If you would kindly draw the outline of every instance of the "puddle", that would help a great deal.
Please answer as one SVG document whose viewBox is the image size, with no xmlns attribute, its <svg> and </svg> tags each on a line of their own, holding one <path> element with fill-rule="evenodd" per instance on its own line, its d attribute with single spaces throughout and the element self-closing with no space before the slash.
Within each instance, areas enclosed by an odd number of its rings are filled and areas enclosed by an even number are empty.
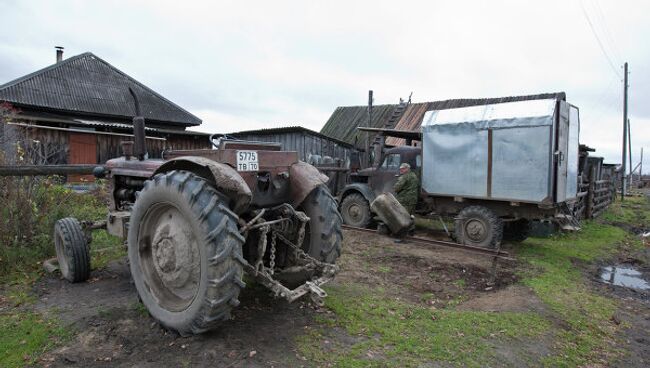
<svg viewBox="0 0 650 368">
<path fill-rule="evenodd" d="M 650 290 L 650 283 L 643 279 L 641 273 L 633 268 L 628 266 L 609 266 L 603 268 L 600 275 L 601 280 L 609 284 L 641 290 Z"/>
</svg>

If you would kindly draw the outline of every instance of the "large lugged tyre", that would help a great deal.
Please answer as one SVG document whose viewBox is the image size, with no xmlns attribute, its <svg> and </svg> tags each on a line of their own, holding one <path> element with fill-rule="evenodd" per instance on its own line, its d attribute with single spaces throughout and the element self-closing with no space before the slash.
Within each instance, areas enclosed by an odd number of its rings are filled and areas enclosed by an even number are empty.
<svg viewBox="0 0 650 368">
<path fill-rule="evenodd" d="M 341 213 L 343 221 L 346 225 L 363 228 L 367 228 L 371 221 L 371 213 L 368 201 L 359 193 L 353 193 L 346 196 L 341 203 Z"/>
<path fill-rule="evenodd" d="M 313 190 L 298 208 L 306 214 L 310 219 L 306 227 L 305 236 L 301 247 L 303 251 L 312 257 L 320 261 L 330 263 L 335 263 L 336 259 L 340 256 L 342 241 L 342 228 L 341 230 L 342 219 L 337 207 L 337 203 L 325 186 L 319 186 Z M 286 287 L 294 288 L 311 279 L 315 275 L 310 271 L 293 271 L 290 266 L 286 271 L 276 274 L 276 278 L 282 282 Z"/>
<path fill-rule="evenodd" d="M 337 207 L 337 203 L 325 186 L 319 186 L 313 190 L 303 202 L 301 208 L 310 219 L 303 244 L 303 250 L 312 257 L 324 262 L 331 263 L 335 263 L 336 259 L 340 256 L 342 243 L 342 219 Z"/>
<path fill-rule="evenodd" d="M 85 235 L 81 226 L 75 218 L 64 218 L 57 221 L 54 228 L 54 237 L 55 247 L 59 268 L 64 278 L 70 282 L 75 283 L 84 281 L 88 279 L 90 275 L 91 267 L 90 255 L 88 246 Z"/>
<path fill-rule="evenodd" d="M 503 239 L 507 241 L 518 242 L 522 242 L 528 238 L 530 234 L 531 230 L 531 222 L 526 219 L 520 219 L 518 220 L 504 223 Z"/>
<path fill-rule="evenodd" d="M 489 209 L 481 206 L 470 206 L 462 209 L 455 222 L 455 233 L 456 239 L 459 243 L 476 246 L 491 248 L 495 248 L 497 243 L 501 242 L 503 231 L 503 223 L 501 219 Z"/>
<path fill-rule="evenodd" d="M 131 214 L 128 238 L 128 255 L 131 271 L 139 296 L 151 315 L 165 327 L 184 335 L 201 333 L 215 327 L 223 320 L 229 319 L 232 308 L 239 304 L 238 295 L 245 285 L 242 279 L 243 269 L 242 246 L 245 240 L 238 232 L 236 216 L 226 205 L 223 197 L 204 179 L 186 171 L 172 171 L 167 173 L 157 174 L 153 179 L 146 182 L 143 190 L 139 193 Z"/>
</svg>

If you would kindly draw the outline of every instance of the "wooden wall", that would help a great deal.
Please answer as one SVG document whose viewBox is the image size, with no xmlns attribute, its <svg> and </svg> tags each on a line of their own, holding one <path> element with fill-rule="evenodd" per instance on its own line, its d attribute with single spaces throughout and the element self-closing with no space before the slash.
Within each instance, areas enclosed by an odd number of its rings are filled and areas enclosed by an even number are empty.
<svg viewBox="0 0 650 368">
<path fill-rule="evenodd" d="M 86 133 L 73 133 L 69 131 L 11 126 L 16 128 L 17 136 L 21 137 L 21 145 L 24 149 L 29 144 L 36 156 L 42 157 L 41 162 L 33 162 L 40 164 L 65 164 L 72 163 L 70 159 L 70 134 L 85 134 L 93 136 L 96 141 L 96 162 L 87 162 L 102 164 L 108 160 L 122 155 L 121 142 L 133 139 L 125 136 L 95 134 L 90 131 Z M 207 136 L 178 135 L 166 134 L 165 140 L 153 139 L 146 139 L 147 149 L 150 158 L 161 158 L 162 150 L 177 149 L 208 149 L 212 147 Z M 15 142 L 5 142 L 1 148 L 7 157 L 16 155 L 10 151 L 16 147 Z"/>
<path fill-rule="evenodd" d="M 202 137 L 183 135 L 166 135 L 166 141 L 155 139 L 146 139 L 147 151 L 150 158 L 161 158 L 163 150 L 168 150 L 173 149 L 177 150 L 186 149 L 210 149 L 211 145 L 207 137 Z M 97 147 L 98 162 L 103 163 L 112 158 L 118 157 L 122 155 L 121 142 L 131 140 L 129 137 L 104 135 L 97 135 L 98 144 Z"/>
</svg>

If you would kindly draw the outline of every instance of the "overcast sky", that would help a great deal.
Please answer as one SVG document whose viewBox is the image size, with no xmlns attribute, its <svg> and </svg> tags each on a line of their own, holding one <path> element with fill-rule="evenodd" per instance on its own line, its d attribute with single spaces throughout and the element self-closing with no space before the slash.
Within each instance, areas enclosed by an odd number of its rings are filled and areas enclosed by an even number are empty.
<svg viewBox="0 0 650 368">
<path fill-rule="evenodd" d="M 650 157 L 650 104 L 646 96 L 650 90 L 650 2 L 644 1 L 420 1 L 216 1 L 203 3 L 190 1 L 0 1 L 0 84 L 54 63 L 54 45 L 65 45 L 65 58 L 90 51 L 200 117 L 204 122 L 198 131 L 223 132 L 298 124 L 318 131 L 337 106 L 367 104 L 367 89 L 375 90 L 375 103 L 394 103 L 413 92 L 413 102 L 458 98 L 477 98 L 565 91 L 569 102 L 581 108 L 581 142 L 594 147 L 610 162 L 620 162 L 622 125 L 622 62 L 630 62 L 630 117 L 632 124 L 634 162 L 638 162 L 640 146 L 645 146 Z"/>
</svg>

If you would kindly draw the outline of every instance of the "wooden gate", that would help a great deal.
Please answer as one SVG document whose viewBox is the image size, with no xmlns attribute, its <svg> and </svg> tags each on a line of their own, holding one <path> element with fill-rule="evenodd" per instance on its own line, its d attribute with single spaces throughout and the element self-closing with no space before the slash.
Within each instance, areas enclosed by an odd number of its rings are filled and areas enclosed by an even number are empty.
<svg viewBox="0 0 650 368">
<path fill-rule="evenodd" d="M 69 151 L 68 164 L 97 164 L 97 140 L 96 135 L 87 133 L 70 133 L 69 134 Z M 89 182 L 94 181 L 94 177 L 91 175 L 68 175 L 68 183 Z"/>
</svg>

